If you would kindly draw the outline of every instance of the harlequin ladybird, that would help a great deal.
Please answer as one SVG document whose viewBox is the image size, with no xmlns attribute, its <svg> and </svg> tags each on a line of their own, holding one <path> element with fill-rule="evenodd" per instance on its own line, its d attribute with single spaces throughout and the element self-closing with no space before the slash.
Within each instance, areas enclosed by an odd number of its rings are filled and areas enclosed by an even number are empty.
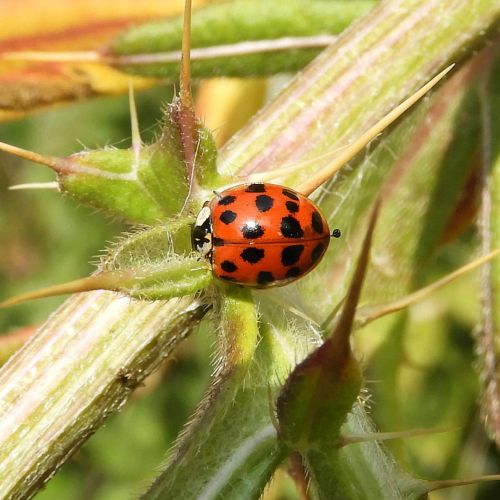
<svg viewBox="0 0 500 500">
<path fill-rule="evenodd" d="M 254 183 L 235 186 L 219 193 L 200 210 L 192 231 L 192 242 L 193 248 L 211 261 L 212 269 L 215 276 L 223 280 L 242 285 L 261 288 L 285 285 L 303 276 L 316 266 L 327 249 L 330 239 L 328 224 L 318 207 L 305 196 L 287 187 L 266 183 Z M 340 232 L 336 229 L 332 235 L 336 237 L 340 236 Z"/>
</svg>

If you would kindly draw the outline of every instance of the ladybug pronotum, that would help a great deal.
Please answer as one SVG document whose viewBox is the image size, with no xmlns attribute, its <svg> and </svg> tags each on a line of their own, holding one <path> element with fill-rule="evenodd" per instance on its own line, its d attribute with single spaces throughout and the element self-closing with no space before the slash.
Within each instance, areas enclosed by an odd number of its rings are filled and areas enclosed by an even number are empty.
<svg viewBox="0 0 500 500">
<path fill-rule="evenodd" d="M 194 249 L 210 260 L 213 272 L 217 278 L 237 284 L 260 288 L 285 285 L 305 275 L 319 263 L 329 244 L 330 236 L 328 224 L 318 207 L 305 196 L 287 187 L 266 183 L 252 183 L 231 187 L 221 192 L 203 207 L 198 215 L 192 231 L 192 244 Z M 340 232 L 335 229 L 333 236 L 339 237 Z"/>
</svg>

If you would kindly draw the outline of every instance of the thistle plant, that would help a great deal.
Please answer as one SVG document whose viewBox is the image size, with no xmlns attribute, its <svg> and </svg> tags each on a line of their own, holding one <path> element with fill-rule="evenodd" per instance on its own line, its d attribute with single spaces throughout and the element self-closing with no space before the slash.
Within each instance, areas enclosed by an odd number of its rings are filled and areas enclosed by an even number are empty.
<svg viewBox="0 0 500 500">
<path fill-rule="evenodd" d="M 380 442 L 434 432 L 443 425 L 426 425 L 426 429 L 399 426 L 397 397 L 387 397 L 398 383 L 397 375 L 405 356 L 401 338 L 414 327 L 408 308 L 473 269 L 482 266 L 481 301 L 476 339 L 484 420 L 492 441 L 500 441 L 495 335 L 498 330 L 498 201 L 497 156 L 498 60 L 494 43 L 499 31 L 500 6 L 486 0 L 439 2 L 413 0 L 374 2 L 287 1 L 266 9 L 263 1 L 239 1 L 210 5 L 192 13 L 192 70 L 189 64 L 190 1 L 184 17 L 130 28 L 92 53 L 3 53 L 3 60 L 59 60 L 59 65 L 98 62 L 130 76 L 176 78 L 181 54 L 180 91 L 164 108 L 158 139 L 144 145 L 131 92 L 132 145 L 127 149 L 86 150 L 66 157 L 45 156 L 2 142 L 1 150 L 49 166 L 57 175 L 57 189 L 80 202 L 139 227 L 108 247 L 92 275 L 3 301 L 3 306 L 60 293 L 75 293 L 11 356 L 0 371 L 0 496 L 25 499 L 34 495 L 106 420 L 125 405 L 132 393 L 179 348 L 197 327 L 215 337 L 214 371 L 208 388 L 149 486 L 140 493 L 146 498 L 258 498 L 283 466 L 292 473 L 296 495 L 314 498 L 417 498 L 439 488 L 491 479 L 481 470 L 451 482 L 430 474 L 427 481 L 406 471 L 398 448 L 387 450 Z M 213 276 L 209 263 L 191 250 L 190 231 L 197 213 L 214 192 L 234 183 L 273 181 L 314 197 L 332 225 L 343 230 L 317 269 L 303 279 L 282 289 L 252 290 L 222 283 Z M 304 68 L 279 95 L 218 151 L 211 132 L 193 110 L 190 73 L 199 78 L 222 74 L 232 76 L 265 75 Z M 453 274 L 436 277 L 433 260 L 451 249 L 468 254 Z M 376 433 L 366 390 L 368 379 L 379 372 L 381 381 L 367 389 L 389 407 L 375 410 L 380 423 L 393 425 Z M 481 196 L 480 231 L 467 239 L 460 235 L 475 216 L 471 200 Z M 361 344 L 371 336 L 384 340 L 370 351 Z"/>
</svg>

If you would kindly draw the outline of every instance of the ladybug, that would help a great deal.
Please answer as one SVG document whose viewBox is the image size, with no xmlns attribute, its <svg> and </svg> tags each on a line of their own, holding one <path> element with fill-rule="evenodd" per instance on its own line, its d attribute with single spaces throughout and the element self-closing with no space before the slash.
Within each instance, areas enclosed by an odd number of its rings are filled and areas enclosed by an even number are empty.
<svg viewBox="0 0 500 500">
<path fill-rule="evenodd" d="M 329 244 L 330 238 L 328 223 L 318 207 L 305 196 L 287 187 L 268 183 L 251 183 L 231 187 L 219 193 L 201 209 L 192 230 L 192 247 L 211 262 L 213 274 L 219 279 L 241 285 L 259 288 L 282 286 L 294 281 L 308 273 L 319 263 Z M 340 231 L 336 229 L 331 236 L 340 237 Z"/>
</svg>

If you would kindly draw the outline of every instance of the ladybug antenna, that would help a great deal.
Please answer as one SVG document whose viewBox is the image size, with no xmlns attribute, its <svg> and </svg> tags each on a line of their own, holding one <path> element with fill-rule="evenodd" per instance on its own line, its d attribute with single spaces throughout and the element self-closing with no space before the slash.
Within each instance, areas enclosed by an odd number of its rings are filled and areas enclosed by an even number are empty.
<svg viewBox="0 0 500 500">
<path fill-rule="evenodd" d="M 222 199 L 222 196 L 218 191 L 214 190 L 213 191 L 214 194 L 219 200 Z"/>
<path fill-rule="evenodd" d="M 336 238 L 340 238 L 341 236 L 341 230 L 337 228 L 335 228 L 332 232 L 330 236 L 331 237 Z"/>
</svg>

